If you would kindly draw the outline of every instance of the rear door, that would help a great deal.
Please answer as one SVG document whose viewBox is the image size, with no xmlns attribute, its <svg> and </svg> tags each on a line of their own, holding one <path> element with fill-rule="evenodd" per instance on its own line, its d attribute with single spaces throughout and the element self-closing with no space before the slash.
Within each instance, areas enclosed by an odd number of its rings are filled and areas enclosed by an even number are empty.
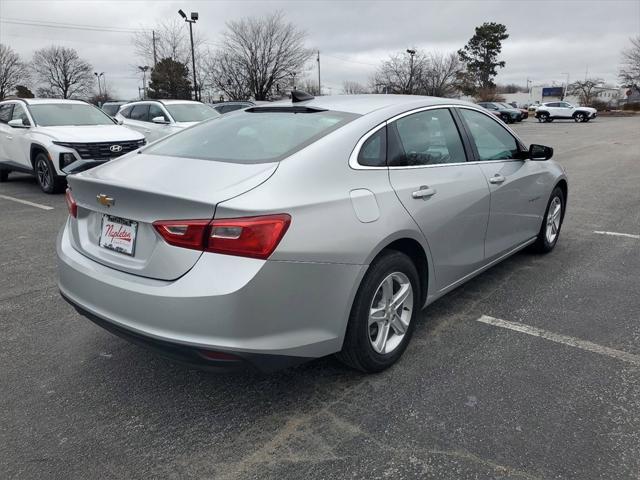
<svg viewBox="0 0 640 480">
<path fill-rule="evenodd" d="M 149 104 L 135 104 L 128 113 L 128 116 L 124 123 L 128 127 L 133 129 L 143 134 L 147 138 L 151 134 L 151 130 L 149 127 Z"/>
<path fill-rule="evenodd" d="M 474 109 L 458 108 L 459 113 L 471 137 L 474 156 L 486 178 L 491 194 L 491 206 L 485 245 L 485 256 L 489 262 L 538 234 L 546 201 L 544 193 L 548 188 L 545 184 L 546 171 L 541 163 L 523 159 L 523 147 L 511 133 L 489 115 Z"/>
<path fill-rule="evenodd" d="M 481 168 L 476 164 L 468 163 L 464 145 L 452 114 L 448 108 L 427 109 L 406 115 L 390 123 L 387 129 L 389 174 L 391 183 L 399 199 L 418 225 L 427 239 L 434 264 L 436 288 L 442 290 L 456 282 L 481 266 L 484 258 L 484 243 L 490 204 L 489 189 Z"/>
</svg>

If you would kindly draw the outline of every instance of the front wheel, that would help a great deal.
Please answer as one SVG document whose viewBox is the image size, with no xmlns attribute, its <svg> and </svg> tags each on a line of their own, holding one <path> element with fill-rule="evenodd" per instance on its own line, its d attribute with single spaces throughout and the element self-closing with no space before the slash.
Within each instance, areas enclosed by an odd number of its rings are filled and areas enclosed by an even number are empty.
<svg viewBox="0 0 640 480">
<path fill-rule="evenodd" d="M 393 365 L 402 355 L 412 335 L 415 325 L 415 319 L 420 308 L 420 282 L 416 267 L 410 258 L 401 252 L 390 250 L 380 255 L 370 266 L 362 281 L 354 302 L 348 323 L 342 350 L 336 356 L 344 363 L 356 369 L 370 373 L 379 372 Z"/>
<path fill-rule="evenodd" d="M 549 253 L 555 246 L 559 237 L 564 215 L 565 201 L 564 193 L 561 188 L 556 187 L 553 191 L 549 200 L 543 221 L 535 243 L 533 245 L 533 249 L 539 253 Z"/>
<path fill-rule="evenodd" d="M 576 123 L 581 122 L 585 122 L 586 120 L 586 116 L 584 113 L 580 112 L 574 114 L 574 120 Z"/>
<path fill-rule="evenodd" d="M 36 179 L 42 191 L 49 194 L 58 193 L 64 189 L 65 183 L 64 177 L 57 176 L 53 165 L 46 154 L 42 153 L 38 153 L 34 162 Z"/>
<path fill-rule="evenodd" d="M 548 113 L 544 112 L 538 114 L 538 118 L 539 122 L 548 122 L 550 121 L 550 117 Z"/>
</svg>

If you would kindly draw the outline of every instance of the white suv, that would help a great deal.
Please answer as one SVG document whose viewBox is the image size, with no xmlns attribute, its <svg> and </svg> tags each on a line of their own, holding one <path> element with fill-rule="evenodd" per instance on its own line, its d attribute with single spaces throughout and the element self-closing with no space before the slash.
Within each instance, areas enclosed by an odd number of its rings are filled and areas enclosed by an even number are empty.
<svg viewBox="0 0 640 480">
<path fill-rule="evenodd" d="M 145 135 L 148 142 L 152 142 L 200 122 L 220 115 L 216 110 L 200 102 L 185 100 L 146 100 L 129 103 L 122 106 L 116 115 L 116 119 L 123 124 Z"/>
<path fill-rule="evenodd" d="M 119 125 L 101 110 L 83 101 L 51 99 L 12 99 L 0 102 L 0 182 L 6 181 L 10 172 L 15 171 L 35 174 L 40 188 L 47 193 L 55 193 L 64 190 L 66 174 L 86 170 L 129 152 L 136 150 L 146 143 L 144 137 L 135 131 Z"/>
<path fill-rule="evenodd" d="M 576 122 L 586 122 L 597 117 L 597 110 L 590 107 L 577 107 L 567 102 L 561 101 L 559 102 L 552 102 L 544 103 L 537 107 L 535 115 L 539 122 L 551 122 L 555 119 L 572 119 Z"/>
</svg>

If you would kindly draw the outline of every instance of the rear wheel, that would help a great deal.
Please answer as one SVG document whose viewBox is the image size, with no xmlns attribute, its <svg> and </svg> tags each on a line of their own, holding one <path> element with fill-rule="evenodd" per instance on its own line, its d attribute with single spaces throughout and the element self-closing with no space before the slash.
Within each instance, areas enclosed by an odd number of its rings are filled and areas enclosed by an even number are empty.
<svg viewBox="0 0 640 480">
<path fill-rule="evenodd" d="M 555 246 L 559 237 L 564 213 L 565 203 L 564 195 L 562 189 L 556 187 L 552 193 L 548 203 L 544 218 L 536 241 L 533 245 L 533 249 L 540 253 L 549 253 Z"/>
<path fill-rule="evenodd" d="M 539 122 L 549 122 L 550 120 L 550 118 L 549 113 L 543 112 L 542 112 L 538 114 L 538 118 Z"/>
<path fill-rule="evenodd" d="M 342 362 L 356 369 L 371 373 L 381 371 L 389 367 L 401 357 L 412 335 L 415 325 L 415 319 L 420 308 L 420 290 L 417 270 L 410 258 L 401 252 L 390 250 L 380 255 L 371 265 L 363 279 L 355 299 L 349 319 L 342 350 L 336 355 Z"/>
<path fill-rule="evenodd" d="M 61 192 L 64 188 L 65 184 L 65 178 L 57 176 L 53 166 L 47 155 L 43 153 L 38 153 L 35 159 L 34 163 L 36 178 L 39 185 L 43 192 L 50 194 Z"/>
<path fill-rule="evenodd" d="M 10 171 L 5 169 L 0 169 L 0 182 L 2 183 L 7 181 Z"/>
</svg>

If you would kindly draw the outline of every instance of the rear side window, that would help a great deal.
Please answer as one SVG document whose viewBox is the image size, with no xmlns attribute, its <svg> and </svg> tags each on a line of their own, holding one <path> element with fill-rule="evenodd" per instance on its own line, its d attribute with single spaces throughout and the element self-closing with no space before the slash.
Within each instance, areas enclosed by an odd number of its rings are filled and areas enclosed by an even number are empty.
<svg viewBox="0 0 640 480">
<path fill-rule="evenodd" d="M 358 164 L 365 166 L 369 166 L 382 167 L 386 166 L 386 154 L 387 146 L 386 137 L 386 127 L 382 127 L 365 141 L 362 145 L 358 154 Z"/>
<path fill-rule="evenodd" d="M 451 114 L 447 108 L 419 112 L 399 119 L 395 122 L 395 126 L 399 143 L 396 147 L 390 146 L 390 151 L 394 152 L 390 157 L 390 166 L 419 166 L 466 162 L 466 156 L 461 138 Z"/>
<path fill-rule="evenodd" d="M 460 112 L 469 128 L 473 140 L 475 144 L 481 161 L 510 159 L 518 157 L 518 146 L 515 138 L 495 120 L 484 114 L 473 110 L 461 108 Z"/>
<path fill-rule="evenodd" d="M 292 111 L 286 108 L 272 108 L 267 111 L 254 110 L 228 116 L 219 116 L 173 136 L 167 137 L 145 150 L 146 153 L 243 164 L 272 162 L 281 160 L 344 125 L 359 115 L 334 111 L 318 111 L 303 113 Z"/>
<path fill-rule="evenodd" d="M 129 118 L 133 120 L 144 121 L 149 121 L 149 105 L 135 105 L 132 110 Z"/>
<path fill-rule="evenodd" d="M 13 104 L 3 104 L 5 105 L 0 105 L 0 122 L 4 123 L 8 123 L 11 118 Z"/>
</svg>

